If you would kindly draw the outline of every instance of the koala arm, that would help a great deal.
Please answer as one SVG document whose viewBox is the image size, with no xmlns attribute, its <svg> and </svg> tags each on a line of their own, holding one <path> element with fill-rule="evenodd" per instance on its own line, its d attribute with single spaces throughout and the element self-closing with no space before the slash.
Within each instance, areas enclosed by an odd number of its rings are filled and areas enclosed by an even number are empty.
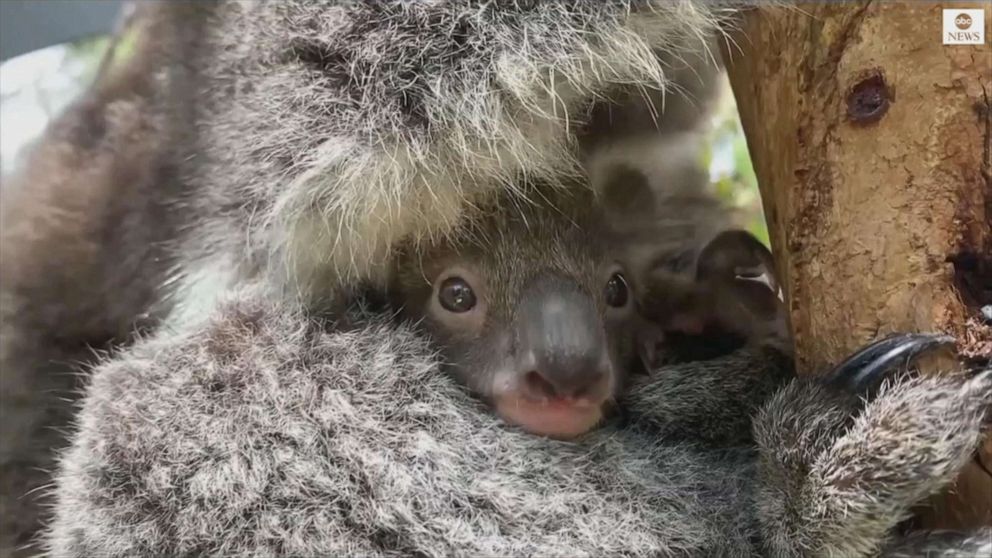
<svg viewBox="0 0 992 558">
<path fill-rule="evenodd" d="M 788 380 L 786 356 L 775 351 L 746 348 L 716 360 L 658 367 L 650 376 L 637 378 L 625 403 L 632 421 L 666 437 L 721 446 L 757 444 L 758 466 L 754 489 L 761 555 L 778 556 L 986 556 L 992 547 L 992 530 L 897 534 L 897 524 L 909 517 L 913 506 L 951 482 L 979 445 L 992 404 L 992 369 L 973 374 L 912 377 L 902 374 L 878 384 L 880 378 L 910 355 L 940 346 L 943 338 L 924 335 L 903 335 L 872 343 L 839 365 L 826 380 L 803 378 Z"/>
<path fill-rule="evenodd" d="M 912 503 L 948 481 L 976 443 L 991 390 L 990 372 L 971 379 L 929 378 L 891 383 L 858 414 L 858 400 L 798 379 L 765 405 L 755 422 L 760 462 L 752 448 L 703 448 L 658 437 L 653 429 L 607 426 L 574 443 L 545 440 L 505 426 L 438 369 L 432 349 L 416 332 L 385 317 L 356 310 L 352 319 L 331 324 L 302 316 L 262 294 L 248 294 L 221 307 L 212 320 L 181 331 L 163 330 L 96 368 L 86 391 L 72 442 L 54 478 L 55 518 L 45 535 L 44 544 L 54 556 L 105 556 L 211 554 L 320 555 L 656 555 L 755 555 L 758 550 L 778 556 L 839 553 L 861 556 L 888 547 L 892 556 L 904 556 L 912 541 L 888 540 Z M 933 536 L 926 547 L 947 551 L 981 547 L 982 539 Z"/>
<path fill-rule="evenodd" d="M 657 444 L 654 437 L 609 426 L 574 444 L 539 438 L 504 425 L 437 368 L 432 349 L 416 332 L 385 317 L 356 310 L 354 320 L 330 324 L 307 318 L 271 302 L 271 297 L 247 294 L 223 306 L 209 322 L 180 331 L 162 331 L 97 367 L 86 391 L 73 440 L 55 477 L 55 519 L 45 536 L 46 547 L 56 556 L 219 555 L 565 555 L 569 556 L 750 555 L 752 530 L 747 482 L 753 474 L 753 452 L 707 452 L 682 444 Z"/>
<path fill-rule="evenodd" d="M 979 558 L 992 555 L 992 527 L 983 527 L 972 532 L 950 531 L 941 531 L 921 533 L 912 533 L 896 540 L 885 547 L 881 554 L 881 558 Z"/>
<path fill-rule="evenodd" d="M 753 445 L 752 420 L 764 403 L 793 376 L 791 361 L 786 355 L 774 349 L 748 346 L 725 356 L 707 360 L 660 366 L 648 375 L 634 378 L 622 405 L 632 420 L 655 430 L 663 436 L 718 446 Z"/>
<path fill-rule="evenodd" d="M 872 556 L 882 552 L 884 556 L 982 556 L 992 547 L 992 532 L 917 534 L 902 539 L 895 534 L 896 525 L 911 515 L 912 506 L 951 483 L 979 445 L 992 407 L 992 368 L 977 373 L 911 376 L 903 372 L 907 351 L 918 352 L 940 345 L 940 337 L 913 334 L 893 337 L 874 343 L 836 368 L 851 378 L 834 376 L 830 381 L 796 379 L 763 406 L 753 424 L 760 453 L 756 502 L 765 553 L 772 556 Z M 880 383 L 876 380 L 890 369 L 900 372 Z"/>
</svg>

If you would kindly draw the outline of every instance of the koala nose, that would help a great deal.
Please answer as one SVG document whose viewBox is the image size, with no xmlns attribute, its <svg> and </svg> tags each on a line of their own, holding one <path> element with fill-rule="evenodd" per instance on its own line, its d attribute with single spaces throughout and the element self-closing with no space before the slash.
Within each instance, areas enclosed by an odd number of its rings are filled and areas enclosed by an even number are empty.
<svg viewBox="0 0 992 558">
<path fill-rule="evenodd" d="M 536 398 L 553 398 L 600 401 L 606 398 L 611 385 L 612 370 L 603 322 L 592 297 L 568 281 L 547 279 L 530 284 L 521 300 L 522 306 L 517 314 L 517 334 L 520 342 L 521 358 L 518 369 L 522 375 L 521 382 L 528 396 Z"/>
<path fill-rule="evenodd" d="M 526 372 L 523 379 L 523 387 L 527 396 L 533 399 L 555 399 L 574 402 L 576 401 L 599 402 L 607 398 L 609 389 L 609 371 L 598 366 L 588 367 L 576 367 L 540 366 L 537 368 Z"/>
</svg>

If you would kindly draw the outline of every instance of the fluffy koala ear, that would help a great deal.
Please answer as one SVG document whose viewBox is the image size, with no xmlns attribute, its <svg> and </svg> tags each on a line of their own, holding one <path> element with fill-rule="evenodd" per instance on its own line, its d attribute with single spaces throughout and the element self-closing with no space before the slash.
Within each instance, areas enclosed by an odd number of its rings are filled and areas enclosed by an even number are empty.
<svg viewBox="0 0 992 558">
<path fill-rule="evenodd" d="M 773 345 L 786 351 L 792 345 L 781 287 L 775 272 L 774 260 L 770 250 L 751 234 L 743 230 L 734 229 L 722 232 L 712 239 L 701 251 L 697 260 L 696 281 L 707 286 L 713 300 L 712 305 L 714 311 L 710 318 L 719 327 L 726 331 L 735 332 L 754 342 Z"/>
<path fill-rule="evenodd" d="M 722 231 L 702 249 L 697 260 L 696 277 L 701 281 L 735 282 L 752 283 L 765 286 L 775 298 L 782 299 L 781 287 L 775 271 L 774 260 L 770 250 L 749 232 L 738 229 Z"/>
<path fill-rule="evenodd" d="M 641 217 L 649 218 L 654 216 L 656 203 L 655 194 L 651 187 L 647 177 L 642 171 L 624 164 L 609 165 L 603 172 L 602 180 L 598 193 L 607 212 L 611 215 L 623 218 Z"/>
</svg>

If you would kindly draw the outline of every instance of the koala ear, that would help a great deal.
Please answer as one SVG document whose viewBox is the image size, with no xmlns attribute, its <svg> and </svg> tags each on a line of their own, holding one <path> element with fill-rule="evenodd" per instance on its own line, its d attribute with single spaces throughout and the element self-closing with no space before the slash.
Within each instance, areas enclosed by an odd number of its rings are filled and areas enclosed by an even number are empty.
<svg viewBox="0 0 992 558">
<path fill-rule="evenodd" d="M 742 334 L 753 341 L 786 347 L 791 339 L 781 288 L 776 275 L 772 253 L 756 238 L 744 230 L 728 230 L 719 234 L 701 250 L 697 263 L 697 280 L 710 286 L 710 290 L 715 299 L 712 306 L 717 309 L 712 316 L 719 326 L 725 330 Z"/>
<path fill-rule="evenodd" d="M 641 171 L 623 164 L 615 164 L 605 170 L 603 182 L 599 192 L 604 207 L 611 214 L 626 218 L 633 217 L 653 217 L 655 213 L 655 194 L 651 187 L 646 175 Z"/>
<path fill-rule="evenodd" d="M 702 249 L 697 260 L 696 276 L 698 280 L 724 282 L 737 281 L 754 283 L 764 285 L 776 297 L 781 299 L 781 288 L 775 272 L 774 259 L 768 248 L 749 232 L 738 229 L 722 231 Z"/>
</svg>

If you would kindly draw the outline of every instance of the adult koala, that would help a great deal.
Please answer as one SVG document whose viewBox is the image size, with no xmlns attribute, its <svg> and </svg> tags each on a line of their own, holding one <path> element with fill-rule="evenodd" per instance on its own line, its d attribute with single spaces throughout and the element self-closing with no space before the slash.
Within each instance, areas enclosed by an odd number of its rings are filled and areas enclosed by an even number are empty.
<svg viewBox="0 0 992 558">
<path fill-rule="evenodd" d="M 146 42 L 120 79 L 97 89 L 52 129 L 4 200 L 3 252 L 17 255 L 3 265 L 3 391 L 25 396 L 4 408 L 5 442 L 52 426 L 31 400 L 37 382 L 60 375 L 51 361 L 75 360 L 90 345 L 131 341 L 136 325 L 150 333 L 124 355 L 96 368 L 71 446 L 56 478 L 55 522 L 46 540 L 55 554 L 102 555 L 145 553 L 567 553 L 571 555 L 616 552 L 749 554 L 757 540 L 779 541 L 748 521 L 749 448 L 702 450 L 652 441 L 638 425 L 595 434 L 592 445 L 567 446 L 503 430 L 436 372 L 431 351 L 417 336 L 364 313 L 345 321 L 338 301 L 363 279 L 376 283 L 390 248 L 397 240 L 443 234 L 454 225 L 465 206 L 535 177 L 547 181 L 580 173 L 609 135 L 595 133 L 609 99 L 632 101 L 631 91 L 672 88 L 671 76 L 701 70 L 705 42 L 733 11 L 717 3 L 623 0 L 294 2 L 173 2 L 148 5 Z M 910 429 L 916 441 L 960 434 L 927 461 L 925 478 L 908 478 L 882 509 L 865 504 L 872 532 L 857 540 L 857 552 L 879 548 L 911 499 L 946 481 L 974 441 L 987 391 L 987 375 L 974 380 L 934 380 L 946 429 Z M 19 455 L 17 444 L 4 459 L 4 507 L 13 506 L 11 480 L 48 454 L 46 444 Z M 801 546 L 831 553 L 849 543 L 830 529 L 812 532 Z M 918 401 L 924 388 L 910 382 L 878 401 Z M 574 480 L 574 489 L 546 502 L 542 497 Z M 886 488 L 854 482 L 856 496 Z"/>
<path fill-rule="evenodd" d="M 992 369 L 975 376 L 903 377 L 887 382 L 865 403 L 885 367 L 947 339 L 915 334 L 883 340 L 839 366 L 827 383 L 793 380 L 769 400 L 784 378 L 781 356 L 762 350 L 740 352 L 707 362 L 662 367 L 630 390 L 627 421 L 609 423 L 574 442 L 553 441 L 509 428 L 439 369 L 433 348 L 412 329 L 359 306 L 334 323 L 306 318 L 253 293 L 243 292 L 206 324 L 139 343 L 120 357 L 97 368 L 78 419 L 79 429 L 56 477 L 55 519 L 44 541 L 53 556 L 234 555 L 313 556 L 878 556 L 985 556 L 992 547 L 992 531 L 901 535 L 896 528 L 917 502 L 950 483 L 977 446 L 992 397 Z M 748 433 L 754 415 L 754 439 Z"/>
<path fill-rule="evenodd" d="M 586 0 L 526 2 L 431 1 L 361 2 L 169 2 L 141 4 L 137 50 L 128 62 L 99 81 L 48 130 L 22 170 L 3 184 L 0 283 L 0 367 L 3 371 L 0 470 L 0 510 L 17 521 L 4 521 L 4 547 L 27 542 L 19 534 L 33 530 L 53 447 L 60 447 L 80 364 L 94 361 L 93 348 L 110 349 L 132 342 L 133 336 L 204 319 L 222 293 L 258 283 L 282 304 L 320 315 L 361 279 L 379 280 L 388 248 L 401 237 L 425 238 L 453 228 L 464 206 L 533 179 L 552 181 L 590 168 L 595 180 L 609 182 L 614 164 L 647 165 L 655 186 L 693 191 L 705 178 L 693 175 L 692 136 L 704 119 L 716 69 L 704 44 L 730 10 L 717 4 Z M 676 234 L 694 235 L 692 221 L 682 224 Z M 666 107 L 659 123 L 654 108 Z"/>
</svg>

